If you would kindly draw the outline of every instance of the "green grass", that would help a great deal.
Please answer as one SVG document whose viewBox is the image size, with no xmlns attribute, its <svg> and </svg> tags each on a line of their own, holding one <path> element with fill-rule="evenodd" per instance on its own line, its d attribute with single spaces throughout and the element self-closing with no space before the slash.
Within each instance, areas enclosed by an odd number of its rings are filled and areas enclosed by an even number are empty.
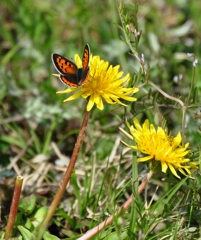
<svg viewBox="0 0 201 240">
<path fill-rule="evenodd" d="M 85 110 L 86 101 L 79 99 L 71 102 L 63 103 L 67 95 L 56 95 L 56 91 L 67 89 L 58 79 L 51 75 L 55 72 L 50 55 L 55 52 L 72 59 L 75 53 L 82 55 L 85 44 L 89 43 L 92 55 L 97 55 L 114 65 L 120 64 L 124 73 L 130 73 L 132 78 L 130 85 L 142 86 L 137 96 L 138 102 L 128 103 L 128 107 L 112 105 L 106 105 L 103 111 L 93 108 L 86 134 L 71 181 L 49 226 L 44 239 L 76 239 L 111 215 L 132 195 L 135 199 L 128 210 L 114 218 L 113 223 L 92 239 L 201 239 L 200 228 L 200 184 L 201 180 L 199 171 L 193 174 L 193 180 L 181 176 L 182 180 L 177 179 L 169 172 L 165 174 L 160 172 L 155 175 L 140 196 L 136 192 L 138 183 L 137 176 L 142 180 L 150 170 L 147 163 L 136 164 L 134 152 L 123 153 L 125 145 L 114 143 L 119 135 L 119 127 L 126 129 L 125 119 L 131 123 L 133 117 L 137 117 L 141 123 L 146 119 L 157 126 L 165 124 L 174 136 L 182 127 L 182 110 L 180 105 L 162 95 L 149 84 L 142 85 L 147 80 L 136 58 L 127 44 L 115 1 L 83 1 L 79 0 L 57 1 L 18 1 L 10 2 L 2 0 L 0 4 L 1 13 L 0 18 L 1 29 L 0 40 L 1 45 L 0 52 L 0 107 L 0 202 L 1 206 L 0 229 L 0 236 L 3 236 L 9 215 L 9 211 L 16 175 L 23 175 L 24 182 L 20 205 L 12 237 L 19 239 L 29 239 L 30 235 L 42 219 L 56 192 L 66 168 L 66 164 L 71 155 Z M 194 1 L 190 4 L 184 1 L 169 1 L 164 2 L 144 1 L 138 5 L 138 12 L 133 1 L 125 1 L 122 17 L 127 28 L 135 27 L 141 34 L 137 41 L 132 34 L 126 36 L 140 57 L 144 53 L 146 76 L 166 93 L 187 103 L 185 142 L 189 142 L 192 152 L 189 159 L 198 161 L 200 157 L 200 137 L 201 127 L 200 98 L 201 80 L 200 53 L 201 3 Z M 194 70 L 192 59 L 187 57 L 187 53 L 194 53 L 199 62 Z M 192 80 L 194 84 L 190 100 L 188 96 Z M 57 165 L 61 153 L 64 160 L 63 165 Z M 115 153 L 111 159 L 112 149 Z M 178 78 L 178 82 L 172 81 Z"/>
</svg>

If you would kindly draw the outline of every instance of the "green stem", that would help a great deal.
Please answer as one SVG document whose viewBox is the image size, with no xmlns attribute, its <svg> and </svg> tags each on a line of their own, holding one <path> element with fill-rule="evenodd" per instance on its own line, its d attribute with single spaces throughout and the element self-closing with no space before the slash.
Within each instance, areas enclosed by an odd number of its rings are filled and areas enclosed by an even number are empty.
<svg viewBox="0 0 201 240">
<path fill-rule="evenodd" d="M 58 121 L 57 122 L 57 118 L 55 121 L 53 121 L 47 134 L 43 149 L 43 154 L 47 154 L 47 150 L 50 144 L 52 137 L 53 132 L 56 126 Z"/>
<path fill-rule="evenodd" d="M 135 232 L 136 230 L 135 231 L 137 220 L 136 222 L 137 216 L 137 211 L 135 198 L 139 197 L 138 196 L 138 185 L 139 187 L 138 178 L 138 167 L 137 158 L 137 154 L 135 151 L 134 154 L 132 162 L 132 173 L 133 189 L 131 210 L 131 218 L 130 225 L 129 227 L 131 232 Z"/>
<path fill-rule="evenodd" d="M 187 98 L 187 102 L 186 100 L 187 106 L 189 104 L 190 100 L 194 85 L 195 71 L 195 67 L 193 67 L 192 79 L 191 84 L 191 85 L 188 97 Z"/>
<path fill-rule="evenodd" d="M 192 79 L 191 84 L 190 90 L 186 101 L 185 108 L 183 108 L 182 115 L 182 145 L 184 148 L 185 143 L 184 145 L 185 133 L 186 117 L 186 113 L 189 105 L 191 96 L 193 89 L 194 85 L 195 71 L 195 67 L 193 67 Z"/>
</svg>

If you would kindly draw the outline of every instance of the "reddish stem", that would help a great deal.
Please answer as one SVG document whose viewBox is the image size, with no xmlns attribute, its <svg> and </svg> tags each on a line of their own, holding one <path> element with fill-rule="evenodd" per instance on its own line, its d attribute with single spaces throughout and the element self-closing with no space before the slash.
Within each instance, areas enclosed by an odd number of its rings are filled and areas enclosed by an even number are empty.
<svg viewBox="0 0 201 240">
<path fill-rule="evenodd" d="M 7 240 L 9 239 L 12 233 L 13 228 L 15 221 L 18 209 L 18 206 L 20 198 L 21 190 L 23 182 L 23 177 L 21 176 L 17 176 L 15 184 L 14 194 L 13 195 L 10 211 L 8 221 L 6 228 L 6 230 L 5 234 L 4 239 Z"/>
<path fill-rule="evenodd" d="M 62 180 L 59 188 L 49 208 L 48 212 L 43 221 L 37 230 L 36 235 L 36 239 L 39 240 L 41 239 L 51 219 L 57 208 L 64 193 L 66 189 L 66 187 L 69 181 L 76 162 L 81 146 L 84 137 L 85 131 L 87 126 L 90 113 L 91 112 L 86 111 L 84 117 L 82 124 L 76 143 L 71 157 L 70 162 L 68 166 L 64 176 Z"/>
</svg>

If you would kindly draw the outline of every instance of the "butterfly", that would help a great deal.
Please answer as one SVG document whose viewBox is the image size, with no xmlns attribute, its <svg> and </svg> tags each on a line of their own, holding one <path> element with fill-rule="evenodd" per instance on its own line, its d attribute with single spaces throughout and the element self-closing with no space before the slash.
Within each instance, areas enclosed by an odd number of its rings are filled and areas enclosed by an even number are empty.
<svg viewBox="0 0 201 240">
<path fill-rule="evenodd" d="M 58 54 L 54 53 L 52 55 L 52 61 L 54 66 L 59 73 L 60 75 L 59 77 L 62 82 L 70 87 L 78 87 L 86 83 L 88 79 L 89 75 L 90 67 L 89 68 L 90 53 L 90 49 L 88 44 L 86 44 L 83 55 L 82 60 L 82 68 L 78 68 L 75 63 Z"/>
</svg>

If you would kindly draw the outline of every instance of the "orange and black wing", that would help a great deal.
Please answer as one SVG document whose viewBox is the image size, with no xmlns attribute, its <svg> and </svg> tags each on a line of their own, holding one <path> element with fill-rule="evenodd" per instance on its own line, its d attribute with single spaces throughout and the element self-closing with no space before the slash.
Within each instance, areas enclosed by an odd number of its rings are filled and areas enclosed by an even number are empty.
<svg viewBox="0 0 201 240">
<path fill-rule="evenodd" d="M 77 75 L 75 74 L 66 74 L 64 75 L 60 75 L 59 79 L 65 84 L 69 86 L 70 87 L 79 87 L 78 81 L 77 79 Z"/>
<path fill-rule="evenodd" d="M 89 70 L 89 66 L 90 54 L 90 49 L 88 44 L 86 44 L 83 55 L 82 61 L 83 69 L 86 70 L 84 71 Z"/>
<path fill-rule="evenodd" d="M 58 54 L 53 53 L 52 56 L 52 61 L 56 69 L 61 75 L 70 74 L 76 74 L 77 68 L 77 67 L 74 63 L 69 60 Z"/>
<path fill-rule="evenodd" d="M 89 75 L 90 67 L 89 68 L 90 54 L 90 49 L 88 44 L 86 44 L 84 51 L 82 60 L 82 64 L 83 68 L 78 70 L 80 74 L 78 74 L 79 85 L 82 85 L 86 83 L 88 79 Z"/>
<path fill-rule="evenodd" d="M 53 53 L 52 56 L 52 61 L 56 69 L 60 74 L 60 80 L 65 84 L 71 87 L 78 87 L 77 80 L 77 67 L 74 63 L 69 60 L 58 54 Z"/>
</svg>

